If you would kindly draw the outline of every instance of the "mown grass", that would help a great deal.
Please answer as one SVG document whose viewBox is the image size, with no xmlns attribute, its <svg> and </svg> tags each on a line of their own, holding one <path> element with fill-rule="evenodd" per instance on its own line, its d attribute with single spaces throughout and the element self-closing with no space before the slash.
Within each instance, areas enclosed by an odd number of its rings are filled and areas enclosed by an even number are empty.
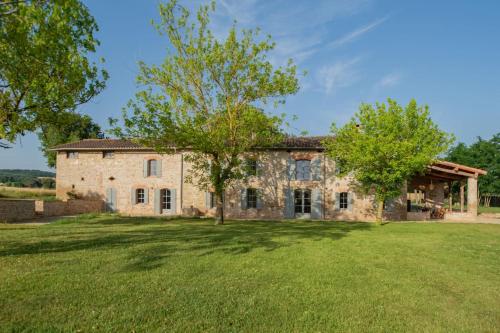
<svg viewBox="0 0 500 333">
<path fill-rule="evenodd" d="M 0 199 L 26 199 L 41 200 L 52 201 L 56 200 L 55 190 L 43 189 L 36 189 L 26 188 L 28 189 L 20 188 L 4 187 L 0 187 Z"/>
<path fill-rule="evenodd" d="M 165 332 L 249 332 L 414 331 L 493 332 L 500 328 L 500 225 L 487 225 L 392 223 L 383 226 L 361 223 L 291 221 L 283 222 L 248 221 L 229 221 L 225 226 L 215 226 L 211 220 L 164 220 L 148 218 L 124 218 L 108 215 L 89 215 L 73 220 L 64 220 L 45 226 L 0 225 L 0 331 Z"/>
</svg>

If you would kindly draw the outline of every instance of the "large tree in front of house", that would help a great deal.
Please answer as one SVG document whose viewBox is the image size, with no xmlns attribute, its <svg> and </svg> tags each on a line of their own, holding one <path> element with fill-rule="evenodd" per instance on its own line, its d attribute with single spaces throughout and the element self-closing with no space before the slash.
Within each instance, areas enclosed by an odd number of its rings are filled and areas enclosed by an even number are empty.
<svg viewBox="0 0 500 333">
<path fill-rule="evenodd" d="M 159 5 L 161 20 L 154 25 L 159 33 L 167 38 L 168 55 L 162 64 L 149 66 L 141 62 L 138 83 L 144 87 L 129 104 L 130 112 L 124 111 L 124 128 L 116 133 L 131 138 L 142 144 L 152 147 L 160 153 L 169 153 L 176 149 L 190 149 L 186 157 L 192 166 L 188 179 L 202 189 L 214 191 L 216 196 L 217 222 L 224 223 L 223 200 L 225 189 L 235 181 L 245 177 L 243 158 L 244 154 L 255 147 L 264 147 L 275 143 L 283 137 L 280 130 L 283 123 L 283 115 L 278 116 L 263 110 L 266 105 L 278 106 L 283 103 L 286 96 L 297 92 L 299 88 L 295 66 L 290 59 L 284 67 L 274 67 L 266 58 L 275 45 L 268 36 L 261 36 L 258 30 L 237 30 L 234 24 L 222 41 L 215 37 L 209 28 L 209 17 L 216 5 L 201 6 L 193 17 L 186 8 L 173 1 Z"/>
<path fill-rule="evenodd" d="M 377 221 L 382 222 L 384 202 L 400 195 L 404 183 L 416 174 L 421 173 L 441 154 L 445 152 L 453 141 L 453 136 L 442 131 L 431 119 L 428 106 L 419 106 L 414 99 L 405 107 L 401 106 L 394 100 L 388 99 L 387 103 L 379 103 L 375 105 L 361 104 L 358 112 L 343 127 L 337 128 L 333 123 L 332 128 L 333 137 L 324 142 L 327 153 L 331 158 L 336 160 L 341 175 L 351 175 L 359 188 L 365 193 L 374 193 L 377 205 Z"/>
<path fill-rule="evenodd" d="M 70 112 L 65 112 L 60 114 L 58 123 L 63 123 L 64 127 L 53 123 L 43 124 L 38 135 L 41 145 L 41 150 L 47 161 L 47 165 L 52 168 L 56 168 L 56 160 L 57 152 L 49 150 L 53 147 L 57 145 L 84 139 L 98 138 L 102 132 L 100 126 L 92 120 L 91 116 Z"/>
<path fill-rule="evenodd" d="M 0 0 L 0 140 L 4 140 L 0 145 L 5 147 L 19 136 L 29 132 L 39 132 L 47 123 L 64 128 L 66 117 L 60 117 L 61 114 L 74 111 L 78 105 L 86 103 L 104 89 L 108 74 L 99 68 L 98 64 L 91 59 L 99 42 L 94 36 L 98 26 L 86 6 L 77 0 L 42 0 L 4 1 Z"/>
</svg>

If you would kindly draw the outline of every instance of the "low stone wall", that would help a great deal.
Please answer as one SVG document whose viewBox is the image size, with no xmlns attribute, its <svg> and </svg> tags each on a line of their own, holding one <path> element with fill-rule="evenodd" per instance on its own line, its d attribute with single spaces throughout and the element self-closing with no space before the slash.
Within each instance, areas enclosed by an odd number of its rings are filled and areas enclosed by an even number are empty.
<svg viewBox="0 0 500 333">
<path fill-rule="evenodd" d="M 57 201 L 25 200 L 20 199 L 18 200 L 2 199 L 0 202 L 0 222 L 13 222 L 34 219 L 42 217 L 73 215 L 88 213 L 96 213 L 104 211 L 104 202 L 99 200 L 79 200 Z"/>
<path fill-rule="evenodd" d="M 431 218 L 430 210 L 425 212 L 407 212 L 407 220 L 410 221 L 423 221 L 430 220 Z"/>
<path fill-rule="evenodd" d="M 35 200 L 9 199 L 2 199 L 0 202 L 0 222 L 10 222 L 26 220 L 33 219 L 36 217 L 35 206 Z"/>
<path fill-rule="evenodd" d="M 59 201 L 37 201 L 37 211 L 41 215 L 45 217 L 55 216 L 72 215 L 82 214 L 87 213 L 96 213 L 104 211 L 104 203 L 99 200 L 78 200 Z"/>
</svg>

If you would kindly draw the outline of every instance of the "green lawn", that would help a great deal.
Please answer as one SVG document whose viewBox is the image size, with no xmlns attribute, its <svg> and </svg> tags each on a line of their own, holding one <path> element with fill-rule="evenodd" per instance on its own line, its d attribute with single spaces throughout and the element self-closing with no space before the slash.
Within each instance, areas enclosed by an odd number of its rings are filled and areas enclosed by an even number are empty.
<svg viewBox="0 0 500 333">
<path fill-rule="evenodd" d="M 162 220 L 142 218 L 96 217 L 89 216 L 42 226 L 0 225 L 0 331 L 147 332 L 253 332 L 408 331 L 491 332 L 500 330 L 500 225 L 390 223 L 383 226 L 361 223 L 291 221 L 287 222 L 229 222 L 223 226 L 214 226 L 213 221 L 193 220 Z"/>
</svg>

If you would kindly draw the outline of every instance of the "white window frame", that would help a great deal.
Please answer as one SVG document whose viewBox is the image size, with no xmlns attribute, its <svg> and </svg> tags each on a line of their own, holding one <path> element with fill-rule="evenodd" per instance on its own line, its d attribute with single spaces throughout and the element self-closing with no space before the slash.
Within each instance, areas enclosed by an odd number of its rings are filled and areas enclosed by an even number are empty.
<svg viewBox="0 0 500 333">
<path fill-rule="evenodd" d="M 160 201 L 161 209 L 162 211 L 166 210 L 168 211 L 172 209 L 172 201 L 171 190 L 169 189 L 162 189 L 161 192 L 161 203 Z"/>
<path fill-rule="evenodd" d="M 339 197 L 339 209 L 341 210 L 345 210 L 349 208 L 349 202 L 348 198 L 349 198 L 348 192 L 340 192 Z"/>
<path fill-rule="evenodd" d="M 138 204 L 144 204 L 145 202 L 145 189 L 143 188 L 139 188 L 135 189 L 136 193 L 135 192 L 136 196 L 135 203 Z"/>
<path fill-rule="evenodd" d="M 257 207 L 258 193 L 257 189 L 253 188 L 247 188 L 246 193 L 246 205 L 247 209 L 256 209 Z"/>
<path fill-rule="evenodd" d="M 295 189 L 293 193 L 294 211 L 295 214 L 309 214 L 311 213 L 312 205 L 312 191 L 309 189 Z M 307 199 L 306 194 L 307 192 L 309 196 Z M 299 207 L 300 207 L 299 211 L 297 211 L 298 206 Z M 298 192 L 299 196 L 297 197 Z M 308 203 L 307 205 L 307 201 L 308 199 Z"/>
<path fill-rule="evenodd" d="M 103 151 L 103 158 L 109 159 L 114 157 L 114 151 Z"/>
</svg>

